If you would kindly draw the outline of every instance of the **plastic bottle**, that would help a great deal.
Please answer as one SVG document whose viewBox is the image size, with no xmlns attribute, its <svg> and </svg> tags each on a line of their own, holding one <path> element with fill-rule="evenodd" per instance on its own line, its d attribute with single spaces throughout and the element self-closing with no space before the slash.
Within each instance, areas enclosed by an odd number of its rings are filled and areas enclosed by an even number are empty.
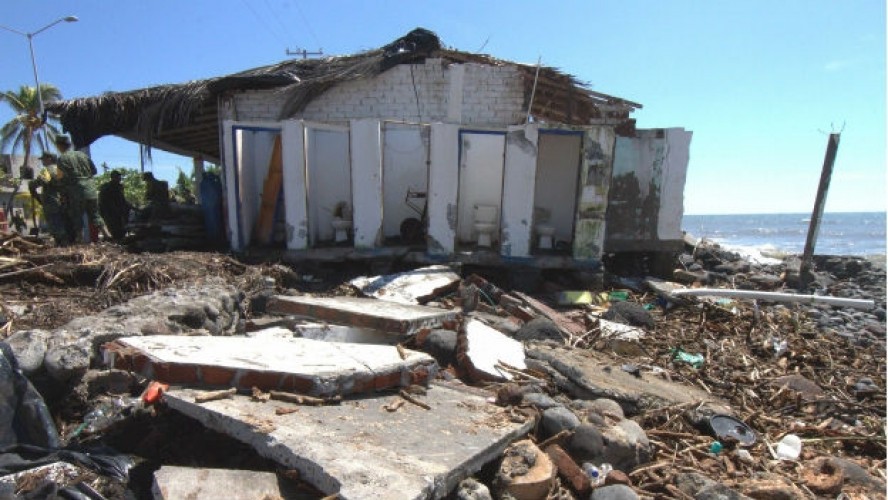
<svg viewBox="0 0 888 500">
<path fill-rule="evenodd" d="M 582 466 L 585 473 L 590 477 L 593 486 L 602 485 L 605 481 L 606 477 L 613 469 L 609 463 L 602 463 L 599 467 L 589 462 L 585 462 Z"/>
</svg>

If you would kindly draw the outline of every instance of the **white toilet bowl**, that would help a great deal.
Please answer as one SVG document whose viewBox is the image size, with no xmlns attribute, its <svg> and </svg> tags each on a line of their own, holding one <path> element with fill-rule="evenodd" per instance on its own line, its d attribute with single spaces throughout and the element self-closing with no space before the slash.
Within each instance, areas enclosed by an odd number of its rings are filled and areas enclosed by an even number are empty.
<svg viewBox="0 0 888 500">
<path fill-rule="evenodd" d="M 477 245 L 480 247 L 488 247 L 492 246 L 492 236 L 497 227 L 498 207 L 486 205 L 475 205 L 474 212 L 473 228 L 477 236 Z"/>
<path fill-rule="evenodd" d="M 538 249 L 553 249 L 553 238 L 556 228 L 553 226 L 543 224 L 535 225 L 535 230 L 539 238 L 538 245 Z"/>
<path fill-rule="evenodd" d="M 349 232 L 352 226 L 352 221 L 338 218 L 332 220 L 331 224 L 334 230 L 334 241 L 338 243 L 347 241 L 349 237 Z"/>
</svg>

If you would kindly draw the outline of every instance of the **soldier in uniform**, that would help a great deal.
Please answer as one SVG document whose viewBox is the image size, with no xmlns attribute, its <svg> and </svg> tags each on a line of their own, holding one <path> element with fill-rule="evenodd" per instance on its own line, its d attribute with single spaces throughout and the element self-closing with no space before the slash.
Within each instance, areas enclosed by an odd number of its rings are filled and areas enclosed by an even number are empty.
<svg viewBox="0 0 888 500">
<path fill-rule="evenodd" d="M 67 135 L 59 135 L 54 139 L 60 154 L 58 161 L 58 165 L 66 199 L 66 218 L 76 234 L 81 234 L 83 227 L 82 218 L 84 211 L 87 215 L 90 232 L 90 242 L 98 242 L 98 234 L 100 230 L 109 237 L 99 214 L 98 199 L 98 192 L 93 178 L 97 172 L 95 165 L 87 155 L 79 151 L 72 150 L 70 139 Z"/>
<path fill-rule="evenodd" d="M 126 225 L 129 219 L 129 215 L 131 208 L 125 197 L 120 172 L 115 170 L 110 173 L 110 180 L 103 184 L 99 190 L 99 204 L 101 216 L 113 238 L 116 241 L 122 241 L 126 233 Z"/>
<path fill-rule="evenodd" d="M 63 210 L 63 188 L 57 175 L 56 156 L 48 152 L 44 152 L 40 159 L 44 167 L 40 172 L 29 184 L 29 190 L 33 198 L 39 201 L 43 208 L 43 212 L 50 233 L 57 245 L 66 245 L 71 241 L 72 235 L 67 226 Z"/>
</svg>

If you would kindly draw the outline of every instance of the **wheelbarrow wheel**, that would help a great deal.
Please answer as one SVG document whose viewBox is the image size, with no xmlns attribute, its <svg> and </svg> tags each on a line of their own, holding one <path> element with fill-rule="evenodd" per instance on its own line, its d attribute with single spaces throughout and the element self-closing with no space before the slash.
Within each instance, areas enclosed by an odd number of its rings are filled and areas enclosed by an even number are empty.
<svg viewBox="0 0 888 500">
<path fill-rule="evenodd" d="M 400 235 L 403 242 L 411 244 L 421 243 L 423 238 L 423 226 L 421 220 L 411 217 L 403 220 L 400 226 Z"/>
</svg>

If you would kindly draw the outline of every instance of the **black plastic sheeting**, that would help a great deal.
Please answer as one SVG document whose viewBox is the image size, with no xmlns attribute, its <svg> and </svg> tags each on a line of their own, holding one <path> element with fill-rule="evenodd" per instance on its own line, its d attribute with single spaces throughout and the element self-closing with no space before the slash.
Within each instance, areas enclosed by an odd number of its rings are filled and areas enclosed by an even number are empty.
<svg viewBox="0 0 888 500">
<path fill-rule="evenodd" d="M 103 476 L 127 482 L 129 470 L 133 465 L 132 458 L 104 446 L 83 447 L 79 446 L 62 447 L 62 442 L 48 409 L 42 397 L 20 370 L 16 359 L 9 345 L 0 341 L 0 442 L 0 476 L 23 471 L 61 461 L 89 469 Z M 44 484 L 23 498 L 42 498 L 53 497 L 77 499 L 99 499 L 103 497 L 86 486 L 59 487 L 53 484 Z"/>
</svg>

